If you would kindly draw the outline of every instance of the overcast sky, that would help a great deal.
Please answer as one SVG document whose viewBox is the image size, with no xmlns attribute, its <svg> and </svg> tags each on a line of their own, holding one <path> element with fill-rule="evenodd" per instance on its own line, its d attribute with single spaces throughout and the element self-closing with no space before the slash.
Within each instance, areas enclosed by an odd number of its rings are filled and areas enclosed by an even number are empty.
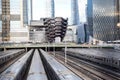
<svg viewBox="0 0 120 80">
<path fill-rule="evenodd" d="M 71 16 L 71 0 L 55 0 L 55 16 L 58 17 L 64 17 L 64 18 L 68 17 L 69 18 L 69 22 L 70 22 Z M 45 14 L 46 6 L 46 0 L 33 0 L 33 18 L 34 20 L 38 20 L 43 17 L 45 17 L 46 12 Z M 79 8 L 79 12 L 80 20 L 81 22 L 85 22 L 85 5 L 87 0 L 78 0 Z"/>
</svg>

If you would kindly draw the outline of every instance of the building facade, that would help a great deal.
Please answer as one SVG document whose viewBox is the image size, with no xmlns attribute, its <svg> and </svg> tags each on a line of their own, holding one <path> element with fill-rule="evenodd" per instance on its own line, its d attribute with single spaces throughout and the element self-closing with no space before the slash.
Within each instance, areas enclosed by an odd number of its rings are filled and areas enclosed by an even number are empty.
<svg viewBox="0 0 120 80">
<path fill-rule="evenodd" d="M 1 36 L 0 36 L 2 41 L 28 41 L 29 37 L 28 32 L 28 30 L 26 26 L 28 25 L 29 22 L 30 24 L 31 16 L 33 14 L 27 12 L 31 12 L 31 3 L 30 1 L 32 0 L 0 0 L 0 7 L 1 5 L 0 10 L 0 26 Z"/>
<path fill-rule="evenodd" d="M 31 20 L 30 26 L 29 29 L 29 38 L 30 42 L 37 43 L 35 42 L 39 43 L 43 43 L 47 42 L 45 34 L 45 30 L 46 26 L 44 24 L 45 18 L 41 18 L 40 20 Z"/>
<path fill-rule="evenodd" d="M 54 0 L 46 0 L 46 16 L 47 18 L 51 18 L 55 17 L 55 7 Z"/>
<path fill-rule="evenodd" d="M 77 29 L 79 26 L 80 22 L 79 17 L 79 13 L 78 0 L 71 0 L 71 23 L 70 21 L 71 26 L 69 26 L 70 30 L 71 28 L 73 32 L 73 39 L 74 37 L 73 42 L 77 43 L 77 36 L 79 36 L 75 33 L 77 33 Z"/>
<path fill-rule="evenodd" d="M 97 41 L 105 41 L 103 42 L 118 40 L 120 39 L 120 29 L 117 25 L 120 21 L 119 14 L 120 10 L 119 7 L 120 3 L 119 5 L 119 0 L 88 0 L 87 16 L 88 25 L 89 29 L 89 33 L 91 37 L 92 35 L 93 41 L 97 42 L 95 41 L 99 42 Z"/>
<path fill-rule="evenodd" d="M 65 38 L 64 36 L 63 42 L 69 42 L 67 43 L 72 42 L 70 43 L 74 42 L 74 33 L 72 29 L 70 27 L 69 29 L 69 25 L 66 31 Z"/>
<path fill-rule="evenodd" d="M 77 43 L 88 43 L 89 41 L 88 29 L 86 28 L 88 27 L 86 23 L 81 23 L 77 28 Z"/>
<path fill-rule="evenodd" d="M 78 0 L 71 0 L 71 25 L 78 25 L 80 23 L 79 20 L 79 15 L 78 4 Z"/>
</svg>

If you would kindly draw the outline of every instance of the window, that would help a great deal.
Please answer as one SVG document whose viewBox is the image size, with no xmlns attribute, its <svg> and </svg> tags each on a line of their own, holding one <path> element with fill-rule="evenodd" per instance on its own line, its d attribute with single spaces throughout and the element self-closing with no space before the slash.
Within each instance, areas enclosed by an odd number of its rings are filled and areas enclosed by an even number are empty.
<svg viewBox="0 0 120 80">
<path fill-rule="evenodd" d="M 10 0 L 10 14 L 20 14 L 20 4 L 21 2 L 20 1 L 22 0 Z"/>
<path fill-rule="evenodd" d="M 1 0 L 0 1 L 0 14 L 2 14 L 2 7 Z"/>
<path fill-rule="evenodd" d="M 10 28 L 11 30 L 16 29 L 20 29 L 20 25 L 21 27 L 20 22 L 21 21 L 11 21 L 10 24 Z"/>
</svg>

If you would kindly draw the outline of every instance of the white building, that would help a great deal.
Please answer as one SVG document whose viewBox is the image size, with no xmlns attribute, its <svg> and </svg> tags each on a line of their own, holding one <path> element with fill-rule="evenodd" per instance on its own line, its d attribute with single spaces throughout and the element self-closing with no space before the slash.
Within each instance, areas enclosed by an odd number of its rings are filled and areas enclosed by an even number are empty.
<svg viewBox="0 0 120 80">
<path fill-rule="evenodd" d="M 30 23 L 30 21 L 32 17 L 32 13 L 31 12 L 32 8 L 31 1 L 33 0 L 0 0 L 0 41 L 16 41 L 14 42 L 19 41 L 28 41 L 29 39 L 29 34 L 28 27 L 27 27 Z"/>
</svg>

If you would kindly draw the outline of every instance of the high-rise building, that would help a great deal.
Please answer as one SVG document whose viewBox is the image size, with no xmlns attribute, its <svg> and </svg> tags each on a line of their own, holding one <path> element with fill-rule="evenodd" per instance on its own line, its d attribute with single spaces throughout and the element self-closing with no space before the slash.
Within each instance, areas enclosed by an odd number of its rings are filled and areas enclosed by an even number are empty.
<svg viewBox="0 0 120 80">
<path fill-rule="evenodd" d="M 92 36 L 93 36 L 93 5 L 92 0 L 87 0 L 87 8 L 86 12 L 88 25 L 89 35 Z"/>
<path fill-rule="evenodd" d="M 78 4 L 78 0 L 71 0 L 71 25 L 78 25 L 80 23 L 79 20 L 79 15 Z"/>
<path fill-rule="evenodd" d="M 50 18 L 55 17 L 55 10 L 54 5 L 55 7 L 54 0 L 46 0 L 46 17 Z"/>
<path fill-rule="evenodd" d="M 32 15 L 31 12 L 32 7 L 31 4 L 32 4 L 31 1 L 32 0 L 0 0 L 0 30 L 1 34 L 0 32 L 1 36 L 0 36 L 2 39 L 2 41 L 25 41 L 29 39 L 28 36 L 29 36 L 28 33 L 28 29 L 26 27 L 30 22 L 32 16 L 30 15 Z"/>
<path fill-rule="evenodd" d="M 120 39 L 120 28 L 116 25 L 120 22 L 119 13 L 120 11 L 119 6 L 120 8 L 119 0 L 88 0 L 87 16 L 88 21 L 88 25 L 90 34 L 93 38 L 94 39 L 96 40 L 94 41 L 112 41 Z"/>
<path fill-rule="evenodd" d="M 77 43 L 75 42 L 77 42 L 77 37 L 80 35 L 77 35 L 77 28 L 78 28 L 80 23 L 79 18 L 79 13 L 78 0 L 71 0 L 71 23 L 70 21 L 71 26 L 67 26 L 71 29 L 72 29 L 73 33 L 73 42 Z"/>
</svg>

